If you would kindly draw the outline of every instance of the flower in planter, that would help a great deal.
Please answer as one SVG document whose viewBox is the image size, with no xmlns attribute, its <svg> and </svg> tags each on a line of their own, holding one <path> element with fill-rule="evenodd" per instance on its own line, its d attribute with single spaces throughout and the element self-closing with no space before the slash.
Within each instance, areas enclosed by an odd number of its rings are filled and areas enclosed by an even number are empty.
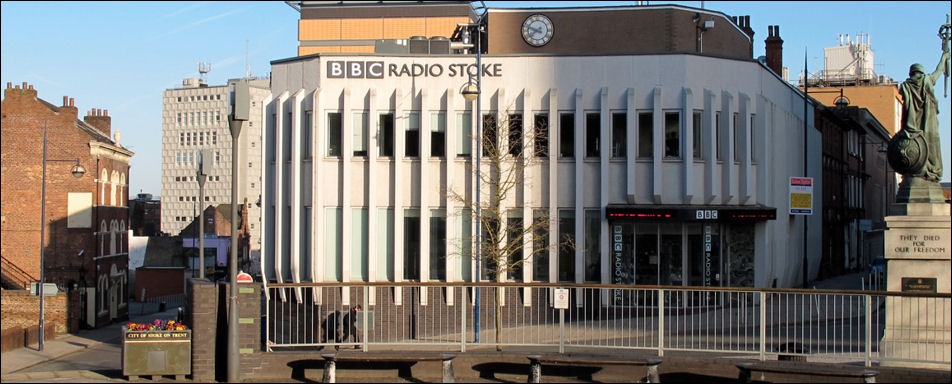
<svg viewBox="0 0 952 384">
<path fill-rule="evenodd" d="M 171 320 L 167 320 L 155 319 L 151 324 L 130 322 L 126 324 L 127 329 L 131 331 L 145 331 L 184 330 L 189 329 L 184 324 Z"/>
</svg>

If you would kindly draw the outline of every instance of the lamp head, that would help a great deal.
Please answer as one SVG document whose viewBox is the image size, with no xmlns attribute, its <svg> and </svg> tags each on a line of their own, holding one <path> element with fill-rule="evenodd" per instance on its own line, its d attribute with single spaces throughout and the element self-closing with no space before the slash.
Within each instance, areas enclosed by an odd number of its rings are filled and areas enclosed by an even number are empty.
<svg viewBox="0 0 952 384">
<path fill-rule="evenodd" d="M 461 91 L 461 94 L 466 101 L 472 101 L 476 100 L 478 96 L 480 91 L 478 87 L 471 82 L 467 82 L 463 87 Z"/>
<path fill-rule="evenodd" d="M 85 168 L 81 165 L 79 163 L 77 159 L 77 164 L 72 167 L 71 172 L 74 178 L 78 179 L 83 177 L 86 172 Z"/>
</svg>

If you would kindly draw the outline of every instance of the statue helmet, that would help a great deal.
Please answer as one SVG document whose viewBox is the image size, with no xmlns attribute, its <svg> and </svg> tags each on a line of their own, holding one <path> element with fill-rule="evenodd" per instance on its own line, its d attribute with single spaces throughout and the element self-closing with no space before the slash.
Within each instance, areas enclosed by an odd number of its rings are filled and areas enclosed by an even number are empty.
<svg viewBox="0 0 952 384">
<path fill-rule="evenodd" d="M 924 65 L 917 63 L 910 65 L 909 74 L 911 76 L 917 72 L 921 73 L 925 73 Z"/>
</svg>

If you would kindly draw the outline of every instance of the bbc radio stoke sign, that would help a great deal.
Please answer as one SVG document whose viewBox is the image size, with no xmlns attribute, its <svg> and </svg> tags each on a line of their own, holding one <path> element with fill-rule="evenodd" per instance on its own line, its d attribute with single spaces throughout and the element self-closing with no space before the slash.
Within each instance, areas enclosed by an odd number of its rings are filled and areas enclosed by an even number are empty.
<svg viewBox="0 0 952 384">
<path fill-rule="evenodd" d="M 424 64 L 418 63 L 406 64 L 386 63 L 382 61 L 328 61 L 326 68 L 326 77 L 333 79 L 349 78 L 372 79 L 382 79 L 386 77 L 456 77 L 473 76 L 477 74 L 476 65 L 456 63 L 450 64 Z M 492 64 L 482 64 L 482 75 L 489 77 L 502 77 L 502 64 L 498 63 Z"/>
</svg>

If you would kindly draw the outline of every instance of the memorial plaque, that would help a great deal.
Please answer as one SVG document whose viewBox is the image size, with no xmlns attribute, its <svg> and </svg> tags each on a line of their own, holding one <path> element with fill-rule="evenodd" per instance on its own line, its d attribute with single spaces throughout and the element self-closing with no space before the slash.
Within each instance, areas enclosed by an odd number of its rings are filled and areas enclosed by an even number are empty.
<svg viewBox="0 0 952 384">
<path fill-rule="evenodd" d="M 901 292 L 908 292 L 935 293 L 937 292 L 937 278 L 906 277 L 901 278 Z"/>
</svg>

